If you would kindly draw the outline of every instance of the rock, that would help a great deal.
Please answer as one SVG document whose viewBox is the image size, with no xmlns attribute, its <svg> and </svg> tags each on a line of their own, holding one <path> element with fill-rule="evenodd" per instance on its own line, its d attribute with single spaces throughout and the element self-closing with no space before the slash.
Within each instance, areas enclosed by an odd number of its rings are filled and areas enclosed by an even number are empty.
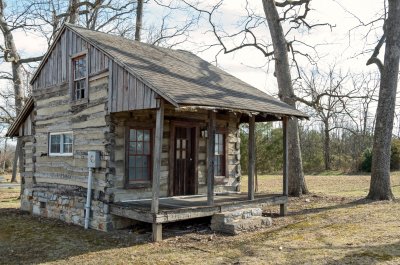
<svg viewBox="0 0 400 265">
<path fill-rule="evenodd" d="M 252 208 L 248 209 L 243 209 L 237 210 L 230 212 L 225 212 L 216 214 L 212 217 L 211 224 L 211 230 L 234 235 L 247 231 L 252 231 L 264 227 L 272 225 L 272 219 L 269 217 L 262 217 L 262 210 L 259 208 Z"/>
</svg>

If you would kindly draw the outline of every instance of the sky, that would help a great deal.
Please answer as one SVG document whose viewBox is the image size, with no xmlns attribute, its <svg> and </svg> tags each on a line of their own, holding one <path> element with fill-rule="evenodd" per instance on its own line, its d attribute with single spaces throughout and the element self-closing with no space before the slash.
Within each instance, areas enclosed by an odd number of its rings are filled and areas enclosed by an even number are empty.
<svg viewBox="0 0 400 265">
<path fill-rule="evenodd" d="M 369 50 L 380 37 L 381 32 L 379 23 L 377 33 L 372 33 L 365 39 L 365 35 L 369 28 L 365 27 L 354 28 L 361 23 L 366 23 L 382 12 L 383 6 L 383 1 L 369 0 L 313 0 L 310 5 L 311 9 L 306 19 L 311 23 L 329 23 L 335 27 L 323 26 L 311 29 L 310 31 L 300 30 L 293 34 L 288 36 L 289 41 L 295 39 L 316 47 L 319 57 L 318 64 L 321 69 L 327 69 L 331 65 L 335 64 L 345 72 L 349 70 L 353 72 L 362 72 L 377 71 L 376 66 L 366 66 L 366 62 L 371 54 Z M 277 93 L 276 79 L 273 74 L 273 64 L 267 64 L 268 60 L 254 48 L 245 48 L 233 53 L 218 56 L 218 66 L 235 76 L 263 91 L 273 95 Z M 246 17 L 245 0 L 226 0 L 213 18 L 219 32 L 236 33 L 240 27 L 238 23 Z M 191 33 L 189 41 L 175 47 L 192 51 L 204 59 L 211 62 L 215 60 L 215 55 L 219 48 L 214 48 L 201 52 L 205 45 L 216 42 L 215 37 L 210 32 L 210 26 L 204 17 Z M 23 56 L 36 56 L 44 53 L 47 49 L 47 41 L 34 32 L 24 31 L 17 31 L 14 36 L 18 49 Z M 144 22 L 147 27 L 153 24 L 157 24 L 160 18 L 168 12 L 151 1 L 145 5 Z M 264 17 L 263 9 L 261 0 L 249 1 L 249 8 L 260 17 Z M 269 33 L 267 27 L 261 27 L 255 31 L 258 41 L 269 43 Z M 309 70 L 313 67 L 308 61 L 301 57 L 297 57 L 300 68 Z M 200 7 L 208 10 L 218 2 L 214 0 L 202 0 Z M 172 18 L 171 24 L 185 21 L 185 15 L 175 14 Z M 227 41 L 227 47 L 233 47 L 238 44 L 239 39 Z M 0 70 L 6 70 L 9 66 L 3 62 L 0 66 Z M 313 52 L 302 46 L 300 50 Z"/>
<path fill-rule="evenodd" d="M 349 12 L 359 17 L 362 21 L 367 22 L 377 14 L 383 7 L 382 1 L 370 0 L 313 0 L 310 5 L 311 9 L 306 20 L 316 23 L 329 23 L 335 26 L 331 29 L 327 26 L 317 28 L 302 34 L 296 34 L 295 38 L 313 45 L 317 45 L 318 54 L 322 58 L 320 64 L 326 64 L 337 63 L 354 71 L 370 71 L 372 66 L 366 67 L 365 63 L 371 53 L 353 57 L 365 48 L 365 41 L 363 37 L 365 27 L 348 32 L 360 23 Z M 263 90 L 269 90 L 275 78 L 271 77 L 272 73 L 265 73 L 265 69 L 255 69 L 265 64 L 266 60 L 259 52 L 252 48 L 247 48 L 234 53 L 218 56 L 218 65 L 225 70 L 252 85 Z M 238 32 L 235 26 L 245 15 L 245 0 L 235 0 L 224 2 L 228 4 L 222 5 L 215 17 L 216 24 L 223 29 L 231 33 Z M 25 31 L 17 31 L 14 36 L 19 51 L 26 56 L 43 54 L 47 49 L 46 40 L 33 32 Z M 203 20 L 202 22 L 191 35 L 191 42 L 182 44 L 178 47 L 196 52 L 202 44 L 215 43 L 215 38 L 208 32 L 210 28 L 207 22 Z M 167 12 L 151 1 L 145 8 L 145 23 L 149 25 L 156 22 L 154 21 Z M 263 16 L 262 1 L 251 1 L 251 8 L 261 16 Z M 213 62 L 216 49 L 197 54 L 203 58 Z M 219 1 L 212 0 L 201 0 L 201 8 L 208 9 Z M 265 27 L 265 33 L 256 35 L 269 41 L 269 35 Z M 369 38 L 369 43 L 374 41 L 380 36 Z M 302 62 L 302 67 L 307 67 L 306 62 Z M 1 64 L 1 69 L 8 66 Z"/>
</svg>

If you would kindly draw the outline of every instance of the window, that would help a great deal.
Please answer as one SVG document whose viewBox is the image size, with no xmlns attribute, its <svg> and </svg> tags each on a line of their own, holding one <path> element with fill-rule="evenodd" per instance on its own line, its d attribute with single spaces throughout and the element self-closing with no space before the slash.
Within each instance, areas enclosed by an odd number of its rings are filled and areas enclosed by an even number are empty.
<svg viewBox="0 0 400 265">
<path fill-rule="evenodd" d="M 151 129 L 137 129 L 129 128 L 128 151 L 127 153 L 128 167 L 127 171 L 128 175 L 128 184 L 134 184 L 138 182 L 149 182 L 151 175 L 151 136 Z"/>
<path fill-rule="evenodd" d="M 86 90 L 87 82 L 86 59 L 86 55 L 85 55 L 74 58 L 72 61 L 73 63 L 73 87 L 74 99 L 77 100 L 83 99 L 87 97 L 87 88 Z"/>
<path fill-rule="evenodd" d="M 62 156 L 63 155 L 72 155 L 73 151 L 73 136 L 72 132 L 67 132 L 65 133 L 50 133 L 49 138 L 49 151 L 50 155 Z"/>
<path fill-rule="evenodd" d="M 215 146 L 214 165 L 214 175 L 217 176 L 225 176 L 225 138 L 224 134 L 220 133 L 216 133 L 215 136 Z"/>
</svg>

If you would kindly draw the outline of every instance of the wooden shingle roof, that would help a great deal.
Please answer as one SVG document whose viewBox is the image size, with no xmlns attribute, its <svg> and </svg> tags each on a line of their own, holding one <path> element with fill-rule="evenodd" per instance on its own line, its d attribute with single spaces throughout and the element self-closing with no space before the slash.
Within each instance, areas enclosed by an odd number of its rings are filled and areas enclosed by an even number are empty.
<svg viewBox="0 0 400 265">
<path fill-rule="evenodd" d="M 132 74 L 143 80 L 159 94 L 176 106 L 199 106 L 241 110 L 277 115 L 284 115 L 302 117 L 308 117 L 305 114 L 269 95 L 255 88 L 195 55 L 186 51 L 163 48 L 100 32 L 90 30 L 69 24 L 65 25 L 87 41 L 110 56 L 120 63 Z"/>
</svg>

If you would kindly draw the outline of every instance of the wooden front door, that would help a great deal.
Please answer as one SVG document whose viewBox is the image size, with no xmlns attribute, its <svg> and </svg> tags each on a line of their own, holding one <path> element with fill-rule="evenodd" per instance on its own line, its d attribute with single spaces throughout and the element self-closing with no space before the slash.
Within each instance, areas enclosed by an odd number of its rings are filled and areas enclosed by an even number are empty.
<svg viewBox="0 0 400 265">
<path fill-rule="evenodd" d="M 174 156 L 174 167 L 173 190 L 173 196 L 186 195 L 192 195 L 196 193 L 195 161 L 196 151 L 196 127 L 179 127 L 175 127 Z"/>
</svg>

